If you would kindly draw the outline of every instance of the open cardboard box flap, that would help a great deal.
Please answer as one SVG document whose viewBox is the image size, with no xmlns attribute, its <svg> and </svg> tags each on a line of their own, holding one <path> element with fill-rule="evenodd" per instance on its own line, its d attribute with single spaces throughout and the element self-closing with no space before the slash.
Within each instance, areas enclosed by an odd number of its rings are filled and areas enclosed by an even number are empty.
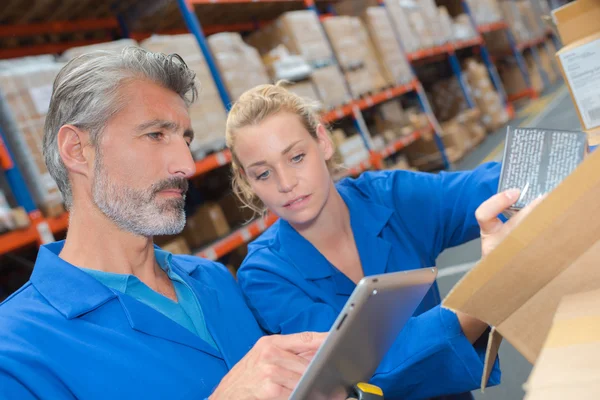
<svg viewBox="0 0 600 400">
<path fill-rule="evenodd" d="M 597 361 L 600 356 L 600 291 L 596 290 L 563 297 L 555 314 L 553 323 L 538 359 L 530 377 L 525 386 L 527 393 L 525 400 L 557 400 L 571 397 L 579 400 L 600 398 L 600 383 L 598 379 L 600 372 L 600 365 Z"/>
<path fill-rule="evenodd" d="M 506 339 L 531 363 L 535 362 L 549 330 L 557 307 L 563 296 L 583 291 L 600 289 L 600 152 L 594 152 L 568 177 L 504 240 L 457 284 L 443 302 L 443 306 L 453 310 L 458 310 L 484 321 L 494 328 L 489 338 L 482 384 L 482 390 L 486 385 L 502 338 Z"/>
</svg>

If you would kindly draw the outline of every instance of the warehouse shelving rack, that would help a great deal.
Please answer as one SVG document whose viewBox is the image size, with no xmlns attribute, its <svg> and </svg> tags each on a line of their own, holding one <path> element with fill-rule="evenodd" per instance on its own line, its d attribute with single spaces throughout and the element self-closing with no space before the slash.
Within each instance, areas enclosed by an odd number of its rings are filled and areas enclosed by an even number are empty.
<svg viewBox="0 0 600 400">
<path fill-rule="evenodd" d="M 5 141 L 3 132 L 0 127 L 0 166 L 5 175 L 14 196 L 19 206 L 23 207 L 28 214 L 30 220 L 30 224 L 28 228 L 13 231 L 0 235 L 0 255 L 10 252 L 29 245 L 35 244 L 40 245 L 54 241 L 54 234 L 64 231 L 68 225 L 68 216 L 66 213 L 56 218 L 44 218 L 41 213 L 36 207 L 29 190 L 18 167 L 14 161 L 12 154 Z"/>
<path fill-rule="evenodd" d="M 508 23 L 504 20 L 488 24 L 478 25 L 477 24 L 466 0 L 461 0 L 461 7 L 471 20 L 472 25 L 476 28 L 480 35 L 491 32 L 498 31 L 503 31 L 509 43 L 509 51 L 504 54 L 496 55 L 502 57 L 513 56 L 516 61 L 527 87 L 523 92 L 508 97 L 503 89 L 500 90 L 501 82 L 493 62 L 497 58 L 490 55 L 484 41 L 480 47 L 481 56 L 489 71 L 493 82 L 496 88 L 503 96 L 505 100 L 506 105 L 524 98 L 537 99 L 540 94 L 533 88 L 529 74 L 523 54 L 526 50 L 530 50 L 537 67 L 540 70 L 545 86 L 549 86 L 549 80 L 547 74 L 542 66 L 538 51 L 538 46 L 542 45 L 546 45 L 546 39 L 550 38 L 557 44 L 558 40 L 551 30 L 547 30 L 544 36 L 524 43 L 517 43 Z"/>
<path fill-rule="evenodd" d="M 425 134 L 434 136 L 445 169 L 450 167 L 440 135 L 441 129 L 429 104 L 422 85 L 417 79 L 409 83 L 384 90 L 372 95 L 353 100 L 349 103 L 323 113 L 323 122 L 330 123 L 350 117 L 370 149 L 370 136 L 360 112 L 388 100 L 410 93 L 417 96 L 422 109 L 429 116 L 430 126 L 424 131 L 416 131 L 379 151 L 370 150 L 371 157 L 358 165 L 352 166 L 342 175 L 354 175 L 371 168 L 382 168 L 384 159 L 396 153 Z M 238 21 L 217 25 L 208 24 L 201 26 L 195 7 L 200 6 L 216 7 L 226 4 L 252 4 L 257 7 L 262 3 L 298 3 L 319 14 L 315 2 L 310 0 L 174 0 L 188 30 L 180 28 L 158 29 L 160 34 L 176 34 L 190 32 L 194 35 L 205 58 L 225 107 L 229 109 L 231 101 L 207 43 L 205 35 L 225 31 L 252 31 L 269 22 L 277 16 L 260 21 Z M 44 219 L 36 209 L 29 195 L 31 219 L 36 222 L 27 230 L 0 235 L 0 255 L 30 244 L 44 242 L 42 233 L 55 233 L 65 230 L 68 220 L 67 214 L 55 219 Z M 129 37 L 140 40 L 151 35 L 146 31 L 130 30 L 121 13 L 111 18 L 101 18 L 84 21 L 62 21 L 45 24 L 30 23 L 20 27 L 23 32 L 31 32 L 36 29 L 40 32 L 55 29 L 66 32 L 86 30 L 92 27 L 113 32 L 117 29 L 121 37 Z M 408 54 L 407 58 L 411 63 L 424 62 L 440 57 L 449 57 L 452 68 L 460 83 L 465 84 L 460 75 L 460 65 L 455 53 L 460 49 L 476 46 L 482 48 L 482 55 L 497 90 L 505 94 L 481 36 L 469 41 L 448 44 Z M 222 239 L 199 251 L 197 255 L 212 259 L 218 259 L 253 239 L 276 221 L 276 216 L 270 214 L 253 221 Z M 227 149 L 208 156 L 196 162 L 197 176 L 231 163 L 231 154 Z M 20 49 L 7 54 L 0 51 L 0 58 L 4 58 L 52 52 L 60 52 L 69 47 L 90 43 L 71 43 Z M 14 170 L 12 160 L 6 156 L 9 152 L 5 150 L 1 159 L 3 168 L 9 175 Z M 496 26 L 477 27 L 480 34 L 487 29 L 505 29 L 508 25 L 501 23 Z M 17 193 L 21 192 L 22 178 L 12 179 L 21 183 L 11 182 L 12 190 Z M 14 31 L 12 25 L 0 28 L 0 37 Z M 504 95 L 507 108 L 512 115 L 511 106 Z M 468 100 L 469 94 L 463 86 L 463 91 Z M 20 197 L 19 205 L 28 201 Z M 379 4 L 385 8 L 383 0 Z"/>
</svg>

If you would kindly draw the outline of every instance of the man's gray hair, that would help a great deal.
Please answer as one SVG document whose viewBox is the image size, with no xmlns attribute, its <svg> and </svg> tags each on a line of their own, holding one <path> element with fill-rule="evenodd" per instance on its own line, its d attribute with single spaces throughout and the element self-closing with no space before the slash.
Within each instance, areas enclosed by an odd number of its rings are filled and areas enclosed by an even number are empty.
<svg viewBox="0 0 600 400">
<path fill-rule="evenodd" d="M 72 204 L 72 190 L 67 171 L 59 152 L 57 140 L 58 132 L 62 126 L 69 124 L 89 133 L 91 144 L 96 145 L 109 119 L 119 112 L 127 103 L 119 89 L 128 82 L 138 79 L 154 82 L 178 94 L 185 102 L 188 107 L 196 100 L 198 93 L 195 81 L 195 74 L 178 55 L 168 55 L 150 52 L 138 47 L 129 47 L 120 52 L 96 51 L 82 55 L 68 62 L 61 70 L 55 79 L 48 113 L 45 121 L 43 147 L 45 161 L 49 172 L 56 181 L 65 201 L 68 210 Z"/>
</svg>

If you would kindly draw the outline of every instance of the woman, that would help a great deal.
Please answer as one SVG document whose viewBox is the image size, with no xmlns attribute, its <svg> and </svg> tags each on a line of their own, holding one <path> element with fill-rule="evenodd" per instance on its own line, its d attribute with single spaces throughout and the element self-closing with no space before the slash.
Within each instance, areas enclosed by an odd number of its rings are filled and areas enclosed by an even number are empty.
<svg viewBox="0 0 600 400">
<path fill-rule="evenodd" d="M 264 85 L 246 92 L 234 105 L 227 120 L 227 144 L 233 155 L 233 186 L 239 198 L 256 211 L 268 209 L 281 218 L 249 247 L 249 252 L 237 275 L 241 288 L 258 321 L 267 332 L 276 334 L 329 330 L 358 281 L 368 275 L 432 266 L 442 250 L 477 238 L 479 231 L 474 210 L 496 192 L 500 168 L 498 164 L 485 164 L 473 171 L 431 174 L 402 171 L 365 172 L 358 179 L 344 179 L 335 184 L 332 178 L 334 149 L 327 132 L 311 104 L 277 85 Z M 421 398 L 464 393 L 451 398 L 472 398 L 468 392 L 480 386 L 485 349 L 476 342 L 488 327 L 480 321 L 441 308 L 439 291 L 435 284 L 382 363 L 372 381 L 383 389 L 387 399 L 400 398 Z M 499 383 L 500 372 L 497 363 L 487 385 Z"/>
</svg>

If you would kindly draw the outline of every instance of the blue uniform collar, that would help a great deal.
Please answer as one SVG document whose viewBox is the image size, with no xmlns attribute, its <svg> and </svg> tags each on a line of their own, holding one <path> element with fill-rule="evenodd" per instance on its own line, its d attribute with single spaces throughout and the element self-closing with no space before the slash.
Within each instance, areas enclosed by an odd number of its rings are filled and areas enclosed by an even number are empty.
<svg viewBox="0 0 600 400">
<path fill-rule="evenodd" d="M 385 272 L 388 257 L 391 246 L 388 242 L 380 238 L 379 235 L 395 211 L 385 206 L 370 201 L 365 194 L 347 186 L 338 185 L 337 189 L 349 209 L 351 220 L 351 224 L 361 259 L 365 275 L 372 275 Z M 293 261 L 296 267 L 306 279 L 315 280 L 342 274 L 326 260 L 313 245 L 301 236 L 288 222 L 280 220 L 279 239 L 283 250 Z M 340 285 L 340 292 L 346 292 L 352 289 L 345 285 Z"/>
<path fill-rule="evenodd" d="M 64 246 L 64 240 L 40 247 L 34 269 L 31 276 L 31 282 L 50 304 L 68 319 L 76 318 L 102 305 L 108 301 L 117 297 L 116 293 L 85 272 L 60 258 L 59 255 Z M 163 269 L 170 266 L 172 255 L 155 246 L 155 254 L 159 263 Z M 184 270 L 188 274 L 194 271 L 198 266 L 194 266 L 190 271 Z"/>
</svg>

